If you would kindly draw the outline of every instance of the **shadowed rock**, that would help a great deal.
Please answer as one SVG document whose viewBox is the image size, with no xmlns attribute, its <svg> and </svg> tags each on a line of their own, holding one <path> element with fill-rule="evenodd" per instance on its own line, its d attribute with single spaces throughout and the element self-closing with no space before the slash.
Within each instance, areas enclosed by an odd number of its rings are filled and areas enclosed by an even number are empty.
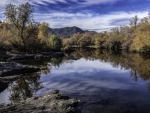
<svg viewBox="0 0 150 113">
<path fill-rule="evenodd" d="M 17 63 L 11 62 L 0 62 L 0 77 L 8 76 L 15 75 L 23 74 L 27 73 L 31 73 L 39 71 L 40 69 L 35 67 L 29 66 L 25 66 Z"/>
<path fill-rule="evenodd" d="M 40 70 L 40 68 L 37 68 L 35 67 L 22 65 L 18 63 L 10 62 L 0 62 L 0 92 L 1 92 L 7 88 L 10 83 L 16 80 L 20 77 L 21 74 L 30 73 L 36 72 Z"/>
<path fill-rule="evenodd" d="M 21 60 L 34 59 L 34 55 L 30 54 L 32 55 L 17 55 L 10 58 L 9 60 Z"/>
</svg>

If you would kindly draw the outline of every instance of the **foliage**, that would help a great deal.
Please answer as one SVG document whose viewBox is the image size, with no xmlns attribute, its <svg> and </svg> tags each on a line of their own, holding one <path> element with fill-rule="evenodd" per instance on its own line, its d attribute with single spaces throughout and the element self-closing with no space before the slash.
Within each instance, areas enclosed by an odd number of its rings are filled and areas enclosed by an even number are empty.
<svg viewBox="0 0 150 113">
<path fill-rule="evenodd" d="M 143 24 L 136 29 L 138 30 L 135 30 L 135 36 L 133 40 L 133 42 L 130 49 L 133 51 L 148 52 L 150 52 L 150 32 L 149 28 L 150 30 L 150 25 L 147 24 Z"/>
<path fill-rule="evenodd" d="M 6 5 L 5 11 L 4 13 L 6 18 L 6 22 L 9 24 L 11 32 L 17 37 L 19 37 L 21 39 L 23 47 L 24 46 L 29 46 L 29 44 L 27 40 L 28 40 L 35 35 L 37 31 L 36 32 L 38 24 L 38 23 L 35 22 L 32 16 L 32 14 L 34 10 L 34 8 L 27 2 L 24 4 L 22 4 L 18 6 L 16 6 L 12 4 L 10 4 Z"/>
<path fill-rule="evenodd" d="M 49 29 L 48 25 L 49 27 L 48 23 L 44 22 L 42 22 L 39 26 L 39 28 L 38 39 L 40 39 L 40 42 L 43 43 L 47 42 L 49 37 L 50 37 L 49 30 Z"/>
<path fill-rule="evenodd" d="M 89 33 L 79 34 L 75 34 L 71 37 L 68 39 L 64 39 L 63 42 L 63 47 L 68 49 L 69 47 L 74 45 L 82 47 L 92 46 L 98 48 L 103 48 L 110 49 L 116 51 L 124 50 L 129 51 L 134 51 L 139 52 L 150 53 L 150 16 L 150 12 L 149 12 L 147 17 L 144 17 L 140 23 L 137 15 L 133 17 L 130 21 L 130 25 L 128 26 L 122 26 L 114 28 L 113 28 L 109 31 L 105 32 L 107 31 L 91 34 L 88 32 Z"/>
<path fill-rule="evenodd" d="M 1 43 L 0 47 L 1 49 L 4 48 L 9 48 L 7 47 L 11 46 L 12 39 L 13 35 L 9 32 L 11 31 L 7 29 L 9 28 L 8 24 L 4 23 L 6 22 L 1 22 L 3 23 L 0 23 L 0 43 Z"/>
<path fill-rule="evenodd" d="M 92 40 L 91 37 L 92 34 L 91 34 L 87 32 L 83 34 L 81 38 L 77 41 L 77 44 L 81 47 L 83 47 L 91 45 Z"/>
<path fill-rule="evenodd" d="M 6 16 L 5 22 L 0 22 L 0 40 L 1 44 L 0 49 L 2 49 L 2 47 L 6 49 L 6 48 L 11 49 L 15 49 L 19 51 L 28 52 L 35 52 L 49 50 L 54 47 L 57 48 L 61 46 L 61 41 L 58 37 L 52 36 L 50 35 L 49 31 L 49 27 L 48 23 L 44 22 L 40 23 L 34 21 L 33 14 L 34 10 L 33 6 L 27 2 L 23 4 L 21 4 L 18 6 L 11 4 L 6 5 L 5 12 L 4 11 L 5 18 Z"/>
<path fill-rule="evenodd" d="M 49 43 L 52 48 L 57 48 L 61 47 L 62 42 L 60 38 L 58 36 L 54 35 L 53 34 L 50 38 L 50 43 Z"/>
<path fill-rule="evenodd" d="M 23 4 L 21 4 L 18 6 L 11 4 L 6 5 L 5 12 L 4 11 L 5 18 L 6 16 L 5 22 L 0 22 L 0 49 L 16 49 L 20 51 L 29 52 L 35 52 L 53 49 L 57 49 L 61 47 L 63 45 L 64 50 L 65 49 L 69 49 L 71 47 L 85 47 L 89 46 L 99 48 L 103 48 L 110 49 L 116 51 L 125 50 L 130 51 L 134 51 L 147 53 L 150 52 L 150 30 L 149 32 L 150 26 L 150 12 L 148 12 L 148 16 L 143 18 L 140 22 L 137 15 L 133 17 L 130 21 L 130 25 L 128 26 L 122 26 L 114 28 L 113 27 L 110 31 L 106 31 L 98 33 L 90 32 L 86 32 L 82 34 L 78 33 L 76 33 L 69 38 L 61 40 L 58 36 L 53 35 L 51 36 L 49 32 L 49 27 L 48 23 L 44 22 L 40 23 L 34 21 L 33 14 L 34 10 L 33 6 L 27 2 Z"/>
</svg>

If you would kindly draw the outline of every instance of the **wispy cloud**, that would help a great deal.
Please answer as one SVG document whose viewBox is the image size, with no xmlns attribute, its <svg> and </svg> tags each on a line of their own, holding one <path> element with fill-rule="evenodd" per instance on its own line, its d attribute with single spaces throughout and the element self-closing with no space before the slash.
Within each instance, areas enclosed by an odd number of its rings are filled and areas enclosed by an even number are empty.
<svg viewBox="0 0 150 113">
<path fill-rule="evenodd" d="M 57 12 L 49 14 L 45 13 L 44 15 L 43 13 L 41 18 L 41 14 L 35 14 L 36 19 L 38 19 L 38 21 L 45 21 L 49 23 L 49 24 L 52 28 L 56 28 L 70 26 L 77 26 L 83 29 L 95 30 L 99 31 L 110 28 L 115 27 L 121 25 L 128 25 L 129 23 L 129 21 L 133 16 L 138 15 L 139 18 L 143 18 L 143 17 L 147 16 L 148 11 L 143 11 L 145 12 L 128 12 L 130 13 L 124 12 L 115 12 L 107 14 L 102 14 L 104 15 L 99 14 L 87 13 L 73 13 Z"/>
<path fill-rule="evenodd" d="M 29 0 L 12 0 L 14 1 L 10 0 L 3 0 L 0 4 L 1 6 L 5 5 L 9 3 L 18 4 L 26 2 L 28 2 L 32 4 L 36 4 L 34 3 L 39 4 L 44 4 L 51 3 L 55 4 L 59 2 L 63 3 L 67 3 L 67 1 L 65 0 L 31 0 L 33 1 Z M 96 1 L 88 0 L 81 0 L 83 1 L 79 0 L 68 0 L 71 2 L 79 3 L 85 5 L 99 4 L 112 3 L 117 1 L 121 1 L 119 0 L 94 0 Z"/>
<path fill-rule="evenodd" d="M 148 5 L 146 4 L 150 3 L 150 1 L 149 0 L 145 0 L 145 2 L 140 2 L 143 0 L 129 0 L 131 1 L 125 0 L 94 0 L 96 1 L 88 0 L 31 0 L 2 0 L 0 3 L 0 11 L 1 15 L 0 16 L 0 20 L 4 19 L 3 11 L 4 13 L 4 8 L 6 4 L 11 3 L 17 5 L 21 4 L 22 3 L 28 2 L 34 6 L 35 7 L 35 11 L 34 16 L 35 20 L 42 22 L 44 21 L 49 23 L 50 27 L 55 28 L 65 27 L 72 26 L 77 26 L 83 29 L 93 30 L 95 31 L 99 31 L 122 25 L 128 25 L 130 20 L 133 16 L 138 15 L 139 18 L 142 18 L 146 16 L 148 12 Z"/>
</svg>

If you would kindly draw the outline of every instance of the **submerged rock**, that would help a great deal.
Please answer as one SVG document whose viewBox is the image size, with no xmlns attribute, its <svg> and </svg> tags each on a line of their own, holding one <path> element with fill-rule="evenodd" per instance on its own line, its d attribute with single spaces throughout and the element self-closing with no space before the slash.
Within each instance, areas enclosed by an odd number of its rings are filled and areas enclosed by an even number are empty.
<svg viewBox="0 0 150 113">
<path fill-rule="evenodd" d="M 6 105 L 1 105 L 0 108 L 0 112 L 3 113 L 3 112 L 8 113 L 15 113 L 19 112 L 26 113 L 73 113 L 77 112 L 75 110 L 76 105 L 77 107 L 78 102 L 79 101 L 75 99 L 71 99 L 67 96 L 61 94 L 60 95 L 58 90 L 53 90 L 55 91 L 52 91 L 46 94 L 42 97 L 35 97 L 29 98 L 25 100 L 23 100 L 19 103 L 12 104 Z"/>
</svg>

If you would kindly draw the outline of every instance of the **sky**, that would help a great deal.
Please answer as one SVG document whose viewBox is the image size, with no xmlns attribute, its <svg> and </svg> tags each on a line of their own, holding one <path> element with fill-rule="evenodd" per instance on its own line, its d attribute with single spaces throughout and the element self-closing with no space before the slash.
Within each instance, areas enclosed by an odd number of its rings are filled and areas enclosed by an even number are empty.
<svg viewBox="0 0 150 113">
<path fill-rule="evenodd" d="M 84 30 L 97 31 L 97 32 L 106 30 L 110 29 L 114 27 L 117 27 L 129 24 L 129 20 L 136 15 L 138 15 L 140 21 L 141 17 L 142 18 L 147 16 L 150 9 L 150 0 L 1 0 L 0 3 L 0 20 L 4 20 L 5 17 L 4 17 L 3 13 L 5 9 L 6 4 L 12 3 L 13 4 L 18 5 L 27 2 L 34 6 L 34 19 L 39 22 L 47 22 L 51 28 L 59 28 L 76 26 L 79 27 Z"/>
</svg>

